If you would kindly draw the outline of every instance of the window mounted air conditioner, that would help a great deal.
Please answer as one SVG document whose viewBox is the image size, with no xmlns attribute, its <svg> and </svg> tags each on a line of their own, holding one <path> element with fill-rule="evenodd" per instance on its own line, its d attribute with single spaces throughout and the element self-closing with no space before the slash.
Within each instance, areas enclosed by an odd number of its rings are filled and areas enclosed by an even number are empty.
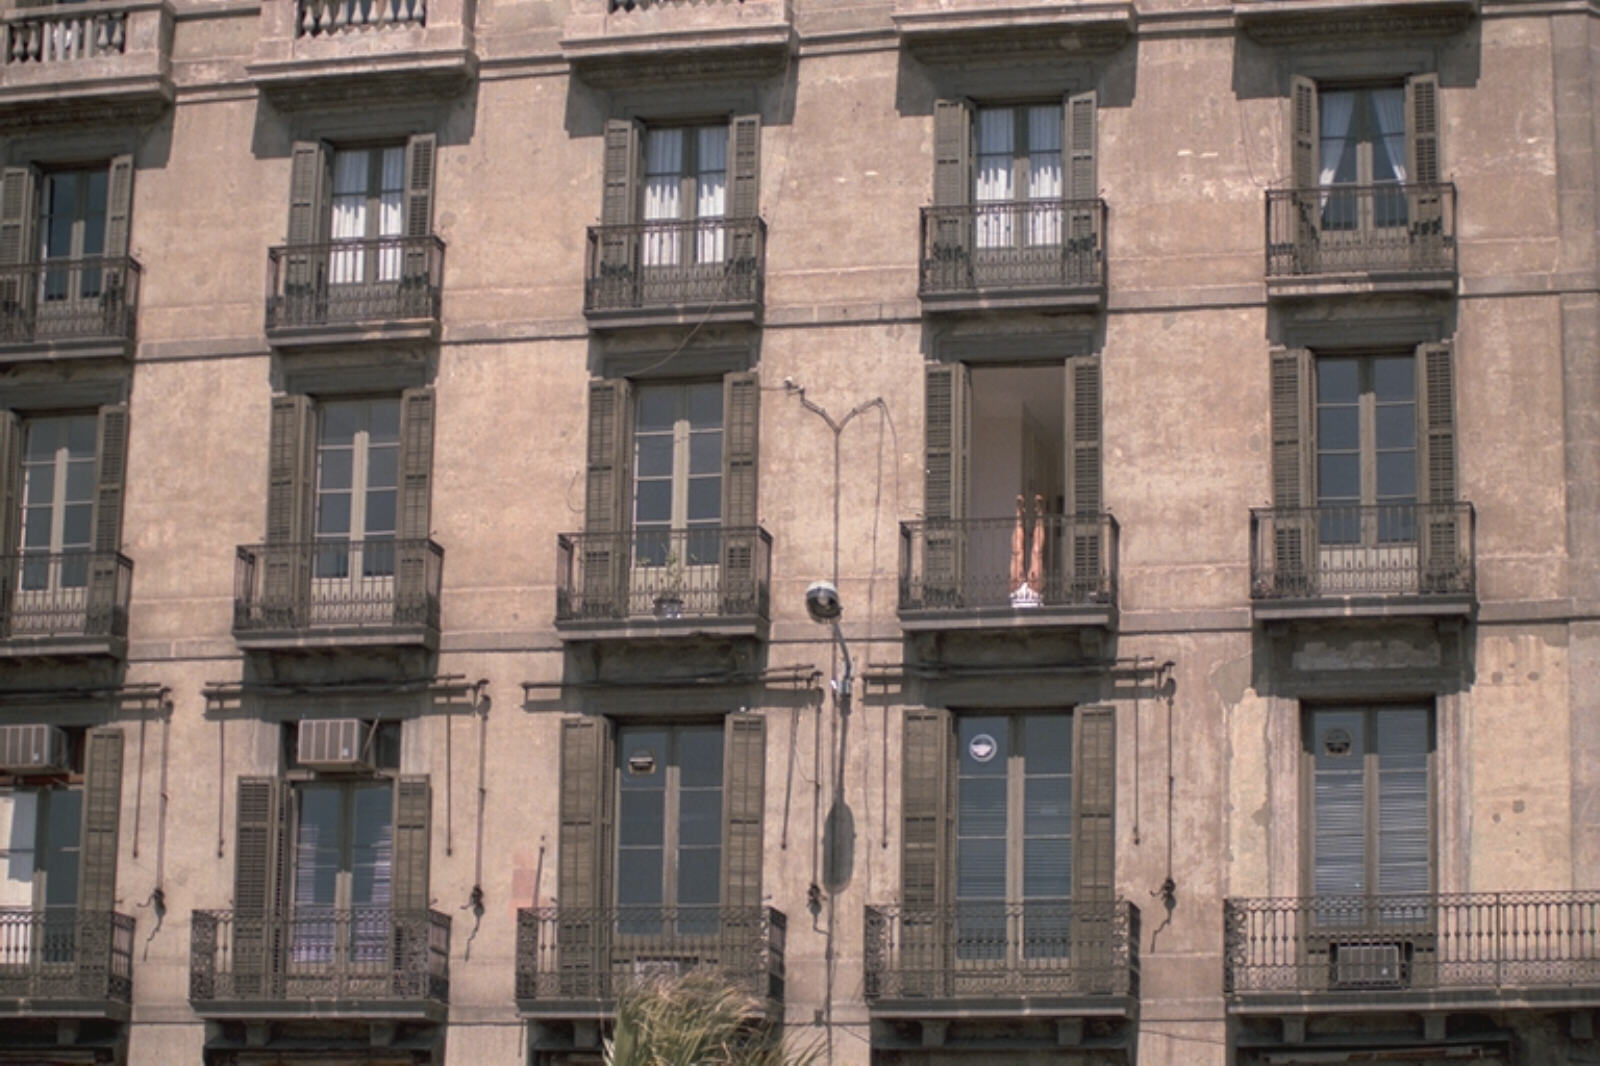
<svg viewBox="0 0 1600 1066">
<path fill-rule="evenodd" d="M 1331 946 L 1332 983 L 1337 989 L 1356 989 L 1399 988 L 1407 983 L 1407 965 L 1411 945 L 1398 943 L 1380 943 L 1342 944 L 1336 943 Z"/>
<path fill-rule="evenodd" d="M 69 745 L 66 733 L 58 727 L 44 724 L 0 726 L 0 770 L 16 773 L 45 773 L 69 770 Z"/>
<path fill-rule="evenodd" d="M 297 747 L 297 760 L 301 765 L 317 770 L 340 771 L 364 771 L 373 769 L 367 743 L 370 731 L 369 723 L 359 719 L 315 719 L 302 721 L 298 724 Z"/>
</svg>

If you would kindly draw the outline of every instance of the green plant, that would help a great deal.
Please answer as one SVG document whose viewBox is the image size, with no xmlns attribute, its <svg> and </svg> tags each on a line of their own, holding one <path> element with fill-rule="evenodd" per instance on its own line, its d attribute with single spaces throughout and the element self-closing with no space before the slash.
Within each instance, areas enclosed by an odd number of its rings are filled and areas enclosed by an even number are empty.
<svg viewBox="0 0 1600 1066">
<path fill-rule="evenodd" d="M 762 1020 L 763 1006 L 755 997 L 734 987 L 717 970 L 701 969 L 679 976 L 641 980 L 620 993 L 612 1036 L 604 1044 L 604 1066 L 812 1066 L 820 1052 L 815 1042 L 795 1048 L 786 1047 L 780 1036 Z"/>
</svg>

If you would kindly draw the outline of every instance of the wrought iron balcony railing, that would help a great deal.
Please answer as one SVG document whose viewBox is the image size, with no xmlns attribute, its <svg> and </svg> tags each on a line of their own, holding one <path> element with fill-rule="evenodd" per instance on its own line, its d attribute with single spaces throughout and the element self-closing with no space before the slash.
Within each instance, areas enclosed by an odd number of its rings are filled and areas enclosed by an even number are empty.
<svg viewBox="0 0 1600 1066">
<path fill-rule="evenodd" d="M 1237 999 L 1263 994 L 1348 992 L 1368 1001 L 1413 990 L 1435 993 L 1506 995 L 1534 990 L 1577 992 L 1581 998 L 1600 1003 L 1600 892 L 1451 894 L 1228 899 L 1225 903 L 1225 992 Z"/>
<path fill-rule="evenodd" d="M 422 321 L 436 325 L 440 317 L 444 244 L 437 236 L 340 240 L 317 244 L 270 247 L 265 326 L 269 335 L 283 330 L 325 327 L 379 327 L 388 324 Z"/>
<path fill-rule="evenodd" d="M 997 609 L 1031 610 L 1115 604 L 1117 591 L 1118 524 L 1110 514 L 1068 516 L 1050 515 L 1025 521 L 1020 530 L 1015 518 L 983 518 L 902 522 L 900 528 L 900 607 L 901 612 Z"/>
<path fill-rule="evenodd" d="M 1079 290 L 1097 292 L 1105 287 L 1105 200 L 1036 200 L 989 202 L 954 206 L 932 206 L 922 208 L 920 292 L 923 298 L 958 295 L 1052 293 Z"/>
<path fill-rule="evenodd" d="M 522 908 L 518 911 L 516 997 L 526 1012 L 581 1002 L 608 1004 L 633 981 L 700 968 L 715 969 L 737 988 L 779 1012 L 784 998 L 784 961 L 786 919 L 783 913 L 768 907 L 709 907 Z"/>
<path fill-rule="evenodd" d="M 126 638 L 132 562 L 118 552 L 27 553 L 0 557 L 0 639 Z"/>
<path fill-rule="evenodd" d="M 1252 598 L 1259 600 L 1411 596 L 1470 599 L 1475 589 L 1475 513 L 1470 502 L 1327 505 L 1307 508 L 1251 509 Z"/>
<path fill-rule="evenodd" d="M 1390 274 L 1455 274 L 1457 267 L 1456 220 L 1456 192 L 1453 183 L 1391 183 L 1372 185 L 1340 185 L 1267 191 L 1267 277 L 1289 278 L 1313 275 L 1377 273 Z"/>
<path fill-rule="evenodd" d="M 373 538 L 359 541 L 334 540 L 241 546 L 236 557 L 234 625 L 235 636 L 318 631 L 438 631 L 443 549 L 433 541 Z"/>
<path fill-rule="evenodd" d="M 970 903 L 934 908 L 910 908 L 897 905 L 869 906 L 866 911 L 865 946 L 865 994 L 869 1003 L 905 1000 L 1062 999 L 1137 998 L 1139 991 L 1139 910 L 1122 900 L 1082 902 L 1060 901 Z"/>
<path fill-rule="evenodd" d="M 69 342 L 98 342 L 131 343 L 135 336 L 140 276 L 139 262 L 128 257 L 86 257 L 0 267 L 0 345 L 21 345 Z"/>
<path fill-rule="evenodd" d="M 114 912 L 81 912 L 72 907 L 35 909 L 0 907 L 0 1001 L 32 1001 L 36 1010 L 45 1011 L 49 1002 L 106 1002 L 126 1005 L 131 1002 L 132 949 L 135 924 L 133 917 Z"/>
<path fill-rule="evenodd" d="M 363 30 L 405 26 L 422 26 L 426 24 L 426 0 L 298 0 L 297 7 L 296 35 L 300 37 L 330 36 Z"/>
<path fill-rule="evenodd" d="M 7 18 L 6 64 L 39 64 L 68 63 L 103 56 L 124 54 L 127 40 L 128 11 L 98 4 L 87 10 L 63 3 L 48 5 Z"/>
<path fill-rule="evenodd" d="M 661 310 L 747 311 L 759 308 L 763 299 L 766 226 L 761 218 L 715 218 L 672 220 L 589 227 L 585 285 L 585 312 L 591 314 Z"/>
<path fill-rule="evenodd" d="M 323 1003 L 449 1003 L 450 918 L 438 911 L 394 911 L 387 907 L 362 907 L 344 910 L 311 906 L 265 920 L 225 910 L 194 910 L 191 929 L 190 998 L 198 1010 L 242 1001 L 261 1002 L 306 1001 L 308 1012 L 320 1010 Z"/>
<path fill-rule="evenodd" d="M 772 537 L 761 527 L 699 527 L 686 530 L 638 530 L 613 534 L 571 533 L 558 535 L 556 587 L 558 623 L 597 620 L 768 618 Z"/>
</svg>

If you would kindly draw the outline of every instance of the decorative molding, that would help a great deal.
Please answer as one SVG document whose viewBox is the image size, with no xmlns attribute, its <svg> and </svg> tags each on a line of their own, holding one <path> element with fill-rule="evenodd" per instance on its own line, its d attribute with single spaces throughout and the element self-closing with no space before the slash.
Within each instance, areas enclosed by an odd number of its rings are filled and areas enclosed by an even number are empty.
<svg viewBox="0 0 1600 1066">
<path fill-rule="evenodd" d="M 1258 43 L 1270 46 L 1358 39 L 1389 41 L 1397 39 L 1437 38 L 1451 37 L 1465 30 L 1477 15 L 1477 4 L 1472 0 L 1373 6 L 1351 3 L 1307 9 L 1305 4 L 1273 0 L 1240 0 L 1234 7 L 1236 22 L 1244 33 Z"/>
<path fill-rule="evenodd" d="M 376 58 L 364 56 L 335 60 L 295 60 L 250 64 L 245 71 L 267 101 L 280 111 L 390 109 L 399 106 L 436 103 L 442 98 L 456 97 L 468 89 L 477 76 L 477 54 L 465 48 L 438 51 L 395 53 Z"/>
<path fill-rule="evenodd" d="M 669 47 L 642 52 L 600 47 L 568 50 L 568 56 L 574 75 L 597 89 L 614 90 L 640 89 L 665 85 L 760 81 L 780 76 L 796 46 L 792 31 L 787 31 L 778 40 L 765 33 L 759 41 L 744 41 L 734 38 L 676 48 Z M 570 42 L 563 42 L 566 51 Z"/>
<path fill-rule="evenodd" d="M 173 105 L 174 89 L 171 80 L 161 74 L 147 78 L 119 79 L 114 82 L 81 82 L 48 88 L 31 87 L 21 92 L 7 88 L 0 90 L 0 135 L 14 135 L 31 132 L 58 132 L 66 129 L 114 126 L 145 126 L 156 122 Z"/>
<path fill-rule="evenodd" d="M 1126 23 L 1112 24 L 1045 26 L 997 26 L 990 29 L 968 26 L 956 31 L 902 28 L 900 36 L 904 47 L 924 64 L 973 66 L 1061 60 L 1114 53 L 1129 40 L 1134 32 L 1131 17 Z"/>
</svg>

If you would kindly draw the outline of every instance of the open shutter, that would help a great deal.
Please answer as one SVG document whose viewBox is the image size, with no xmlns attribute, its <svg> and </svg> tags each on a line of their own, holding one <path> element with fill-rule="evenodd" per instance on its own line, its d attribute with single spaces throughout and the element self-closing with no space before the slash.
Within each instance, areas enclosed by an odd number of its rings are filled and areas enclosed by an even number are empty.
<svg viewBox="0 0 1600 1066">
<path fill-rule="evenodd" d="M 277 955 L 284 938 L 278 910 L 287 859 L 289 815 L 286 790 L 277 779 L 268 777 L 241 777 L 238 783 L 236 813 L 233 936 L 233 967 L 235 992 L 245 998 L 271 998 L 277 976 L 281 971 Z"/>
<path fill-rule="evenodd" d="M 1442 180 L 1440 148 L 1440 126 L 1438 106 L 1439 82 L 1437 73 L 1414 75 L 1406 83 L 1407 157 L 1406 181 L 1411 188 L 1412 221 L 1411 230 L 1417 256 L 1428 256 L 1426 263 L 1439 263 L 1443 224 L 1442 192 L 1438 185 Z"/>
<path fill-rule="evenodd" d="M 395 780 L 393 798 L 392 906 L 397 917 L 412 918 L 427 910 L 431 902 L 429 890 L 431 791 L 428 775 L 403 775 Z"/>
<path fill-rule="evenodd" d="M 1099 247 L 1098 208 L 1097 159 L 1097 92 L 1092 91 L 1069 95 L 1063 104 L 1063 170 L 1065 178 L 1064 198 L 1073 204 L 1069 209 L 1066 251 L 1081 253 L 1097 252 Z"/>
<path fill-rule="evenodd" d="M 612 292 L 602 301 L 608 306 L 629 306 L 633 301 L 628 292 L 637 281 L 640 239 L 632 227 L 638 216 L 642 168 L 643 126 L 635 119 L 607 119 L 604 132 L 603 193 L 598 276 L 593 280 Z"/>
<path fill-rule="evenodd" d="M 0 557 L 10 556 L 15 550 L 20 528 L 21 462 L 23 449 L 21 420 L 10 410 L 0 409 Z M 0 566 L 0 639 L 8 636 L 14 587 L 18 568 L 13 565 Z"/>
<path fill-rule="evenodd" d="M 1301 272 L 1310 272 L 1316 269 L 1320 199 L 1314 191 L 1319 183 L 1318 163 L 1319 153 L 1319 107 L 1316 83 L 1307 77 L 1296 75 L 1291 80 L 1291 181 L 1294 192 L 1292 204 L 1296 263 Z"/>
<path fill-rule="evenodd" d="M 906 709 L 903 719 L 902 753 L 901 874 L 901 965 L 905 994 L 936 995 L 943 993 L 941 977 L 949 973 L 948 956 L 952 946 L 953 915 L 949 911 L 949 868 L 953 798 L 950 777 L 951 716 L 945 709 Z"/>
<path fill-rule="evenodd" d="M 112 931 L 122 787 L 123 733 L 115 728 L 90 729 L 86 738 L 86 766 L 80 842 L 78 898 L 78 977 L 81 991 L 89 998 L 104 997 L 111 961 Z"/>
<path fill-rule="evenodd" d="M 930 364 L 926 369 L 925 390 L 925 463 L 923 597 L 924 606 L 957 606 L 961 593 L 961 575 L 964 552 L 961 521 L 967 516 L 967 464 L 970 436 L 970 374 L 966 364 Z"/>
<path fill-rule="evenodd" d="M 725 724 L 723 891 L 722 902 L 725 908 L 754 910 L 762 905 L 762 887 L 765 756 L 765 719 L 758 715 L 735 714 L 727 716 Z M 751 916 L 729 913 L 729 920 L 738 923 L 748 920 Z"/>
<path fill-rule="evenodd" d="M 93 555 L 91 562 L 86 623 L 87 632 L 93 634 L 112 634 L 118 631 L 116 612 L 120 605 L 117 585 L 119 574 L 117 555 L 121 546 L 121 522 L 125 476 L 128 426 L 128 407 L 124 405 L 103 406 L 99 412 L 93 524 Z"/>
<path fill-rule="evenodd" d="M 1314 594 L 1316 513 L 1313 474 L 1315 444 L 1312 405 L 1312 357 L 1309 349 L 1274 349 L 1271 358 L 1271 413 L 1273 505 L 1272 530 L 1272 577 L 1267 594 L 1279 596 L 1305 596 Z"/>
<path fill-rule="evenodd" d="M 397 537 L 399 541 L 395 606 L 396 625 L 437 624 L 433 582 L 429 572 L 433 557 L 429 548 L 430 524 L 431 477 L 435 416 L 435 394 L 432 388 L 405 389 L 401 398 L 400 451 L 400 482 Z"/>
<path fill-rule="evenodd" d="M 309 248 L 326 242 L 331 210 L 332 180 L 332 151 L 322 142 L 295 142 L 292 151 L 290 203 L 285 243 L 290 246 L 285 265 L 283 296 L 302 299 L 323 287 L 326 250 Z"/>
<path fill-rule="evenodd" d="M 1114 969 L 1119 953 L 1113 939 L 1117 925 L 1115 918 L 1115 709 L 1108 706 L 1084 706 L 1076 709 L 1073 718 L 1073 832 L 1071 866 L 1072 888 L 1072 955 L 1088 989 L 1111 992 L 1119 983 Z"/>
<path fill-rule="evenodd" d="M 101 301 L 108 333 L 115 336 L 125 332 L 124 314 L 126 285 L 125 270 L 119 260 L 129 255 L 134 163 L 133 155 L 115 156 L 109 163 L 104 246 L 103 254 L 107 261 L 103 275 Z"/>
<path fill-rule="evenodd" d="M 6 167 L 0 174 L 0 338 L 11 340 L 28 340 L 32 338 L 31 314 L 36 294 L 36 286 L 24 268 L 31 263 L 35 254 L 34 230 L 37 200 L 36 182 L 37 172 L 32 166 Z"/>
<path fill-rule="evenodd" d="M 433 132 L 410 136 L 406 145 L 404 185 L 405 189 L 405 231 L 404 282 L 417 289 L 419 299 L 425 298 L 433 290 L 431 243 L 435 176 L 436 136 Z M 433 313 L 430 302 L 424 311 Z"/>
<path fill-rule="evenodd" d="M 611 786 L 610 725 L 604 718 L 572 717 L 561 721 L 559 817 L 557 959 L 561 996 L 590 999 L 607 995 L 605 953 L 611 925 L 609 899 L 603 894 L 606 851 L 608 847 L 606 814 Z"/>
<path fill-rule="evenodd" d="M 1064 510 L 1070 529 L 1069 585 L 1066 590 L 1071 602 L 1085 602 L 1102 590 L 1102 578 L 1109 576 L 1100 520 L 1102 510 L 1101 365 L 1098 356 L 1081 356 L 1067 359 L 1065 409 L 1067 447 L 1065 458 L 1067 500 Z"/>
<path fill-rule="evenodd" d="M 755 372 L 733 372 L 724 376 L 724 419 L 722 516 L 724 529 L 723 569 L 722 574 L 723 614 L 731 616 L 765 613 L 758 573 L 757 492 L 759 421 L 759 378 Z"/>
<path fill-rule="evenodd" d="M 630 457 L 632 442 L 632 406 L 630 385 L 625 379 L 609 379 L 590 382 L 585 523 L 582 553 L 582 602 L 578 614 L 588 617 L 620 617 L 626 613 L 627 564 L 630 554 L 627 533 L 631 500 Z"/>
<path fill-rule="evenodd" d="M 938 262 L 967 259 L 972 246 L 972 221 L 961 208 L 970 203 L 973 181 L 971 143 L 972 138 L 973 110 L 971 102 L 964 99 L 935 100 L 934 111 L 934 210 L 928 214 L 929 225 L 924 237 L 926 258 Z M 951 269 L 947 264 L 939 267 L 942 272 Z M 941 211 L 936 208 L 950 208 L 958 210 Z"/>
<path fill-rule="evenodd" d="M 303 624 L 309 591 L 309 551 L 301 546 L 310 539 L 315 453 L 315 409 L 311 398 L 301 394 L 275 396 L 272 402 L 269 448 L 269 477 L 265 559 L 258 562 L 263 568 L 261 610 L 272 624 L 294 629 Z"/>
<path fill-rule="evenodd" d="M 1418 497 L 1423 517 L 1420 531 L 1421 592 L 1462 592 L 1466 587 L 1465 567 L 1470 556 L 1463 541 L 1465 531 L 1455 506 L 1458 498 L 1456 448 L 1453 349 L 1448 342 L 1420 344 L 1416 350 L 1418 411 L 1419 478 Z"/>
<path fill-rule="evenodd" d="M 729 139 L 729 189 L 727 212 L 729 218 L 728 251 L 730 271 L 742 277 L 756 278 L 760 249 L 758 238 L 760 147 L 760 115 L 735 115 L 730 122 Z"/>
</svg>

